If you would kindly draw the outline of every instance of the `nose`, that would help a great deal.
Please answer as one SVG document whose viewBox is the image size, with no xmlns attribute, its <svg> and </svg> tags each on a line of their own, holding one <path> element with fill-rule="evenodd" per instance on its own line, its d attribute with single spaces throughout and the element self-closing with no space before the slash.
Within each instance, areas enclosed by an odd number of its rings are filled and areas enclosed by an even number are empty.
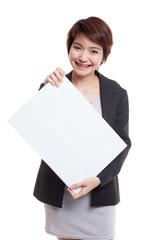
<svg viewBox="0 0 160 240">
<path fill-rule="evenodd" d="M 88 56 L 87 51 L 83 50 L 84 51 L 81 51 L 79 58 L 80 61 L 83 62 L 87 62 L 88 58 Z"/>
</svg>

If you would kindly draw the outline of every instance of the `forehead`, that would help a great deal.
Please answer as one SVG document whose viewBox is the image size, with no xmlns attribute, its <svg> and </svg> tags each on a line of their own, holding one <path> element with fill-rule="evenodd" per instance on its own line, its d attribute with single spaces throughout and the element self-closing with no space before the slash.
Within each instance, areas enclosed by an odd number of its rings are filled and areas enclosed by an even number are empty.
<svg viewBox="0 0 160 240">
<path fill-rule="evenodd" d="M 75 45 L 77 43 L 82 45 L 84 47 L 96 47 L 102 49 L 101 45 L 96 43 L 93 41 L 92 41 L 84 35 L 82 34 L 80 34 L 76 36 L 73 42 Z"/>
</svg>

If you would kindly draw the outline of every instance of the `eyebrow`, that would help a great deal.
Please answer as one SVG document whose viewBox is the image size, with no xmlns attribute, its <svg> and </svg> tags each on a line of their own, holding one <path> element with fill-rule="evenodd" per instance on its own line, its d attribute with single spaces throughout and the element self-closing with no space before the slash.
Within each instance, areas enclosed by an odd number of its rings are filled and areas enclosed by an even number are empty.
<svg viewBox="0 0 160 240">
<path fill-rule="evenodd" d="M 89 48 L 94 49 L 101 50 L 101 48 L 93 46 Z M 83 47 L 83 45 L 77 42 L 72 43 L 78 45 L 82 47 Z"/>
</svg>

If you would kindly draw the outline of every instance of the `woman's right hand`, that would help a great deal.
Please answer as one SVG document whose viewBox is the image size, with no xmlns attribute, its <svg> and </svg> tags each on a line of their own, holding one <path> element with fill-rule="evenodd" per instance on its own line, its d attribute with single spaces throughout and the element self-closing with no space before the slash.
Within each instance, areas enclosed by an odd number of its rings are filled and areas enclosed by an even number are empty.
<svg viewBox="0 0 160 240">
<path fill-rule="evenodd" d="M 57 67 L 55 71 L 48 76 L 46 78 L 44 82 L 45 86 L 48 82 L 49 83 L 53 86 L 59 87 L 60 85 L 61 82 L 62 84 L 63 80 L 62 78 L 65 76 L 65 73 L 62 68 L 58 67 Z"/>
</svg>

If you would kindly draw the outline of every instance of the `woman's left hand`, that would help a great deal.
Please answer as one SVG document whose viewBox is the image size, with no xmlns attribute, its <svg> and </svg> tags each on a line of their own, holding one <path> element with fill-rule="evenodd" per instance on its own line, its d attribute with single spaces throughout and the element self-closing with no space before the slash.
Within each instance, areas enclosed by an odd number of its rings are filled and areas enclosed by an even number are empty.
<svg viewBox="0 0 160 240">
<path fill-rule="evenodd" d="M 100 179 L 97 177 L 90 177 L 85 179 L 81 182 L 77 183 L 70 186 L 71 187 L 67 189 L 70 193 L 74 199 L 76 199 L 87 194 L 89 192 L 95 188 L 99 185 L 100 185 Z M 79 191 L 81 192 L 75 193 L 71 190 L 76 189 L 78 188 L 83 188 Z"/>
</svg>

